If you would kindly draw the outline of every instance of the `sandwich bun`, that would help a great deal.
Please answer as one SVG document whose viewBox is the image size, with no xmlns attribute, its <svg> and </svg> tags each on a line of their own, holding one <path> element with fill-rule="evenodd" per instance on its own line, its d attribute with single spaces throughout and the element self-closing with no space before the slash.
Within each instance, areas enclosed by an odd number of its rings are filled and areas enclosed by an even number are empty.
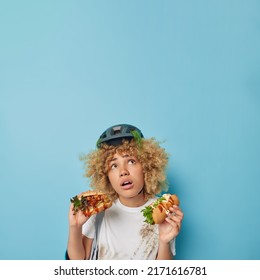
<svg viewBox="0 0 260 280">
<path fill-rule="evenodd" d="M 167 216 L 169 212 L 169 208 L 175 205 L 179 206 L 180 202 L 177 196 L 178 195 L 165 194 L 159 198 L 152 203 L 148 206 L 147 206 L 142 210 L 143 214 L 146 219 L 145 222 L 149 223 L 150 224 L 159 224 L 163 222 Z"/>
<path fill-rule="evenodd" d="M 100 191 L 96 191 L 91 190 L 84 192 L 72 198 L 71 201 L 73 204 L 73 210 L 75 215 L 79 210 L 87 217 L 96 214 L 105 210 L 111 207 L 112 206 L 112 202 L 108 196 L 104 193 Z"/>
</svg>

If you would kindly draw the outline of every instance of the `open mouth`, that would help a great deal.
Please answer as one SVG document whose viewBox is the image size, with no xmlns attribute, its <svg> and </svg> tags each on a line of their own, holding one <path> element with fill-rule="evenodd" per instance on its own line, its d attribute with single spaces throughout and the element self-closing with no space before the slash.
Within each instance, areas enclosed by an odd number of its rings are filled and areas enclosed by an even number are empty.
<svg viewBox="0 0 260 280">
<path fill-rule="evenodd" d="M 132 187 L 133 183 L 131 180 L 128 180 L 124 181 L 121 185 L 123 189 L 130 189 Z"/>
</svg>

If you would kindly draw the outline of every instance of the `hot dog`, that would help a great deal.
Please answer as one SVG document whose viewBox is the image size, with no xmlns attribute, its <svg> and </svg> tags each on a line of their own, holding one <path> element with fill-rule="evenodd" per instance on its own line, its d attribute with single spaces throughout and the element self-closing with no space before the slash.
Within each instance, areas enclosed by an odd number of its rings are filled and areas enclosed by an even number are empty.
<svg viewBox="0 0 260 280">
<path fill-rule="evenodd" d="M 178 195 L 164 194 L 156 200 L 151 204 L 142 209 L 143 215 L 145 218 L 145 222 L 151 224 L 159 224 L 163 222 L 167 216 L 169 212 L 169 208 L 175 205 L 179 206 L 180 202 L 177 196 Z"/>
</svg>

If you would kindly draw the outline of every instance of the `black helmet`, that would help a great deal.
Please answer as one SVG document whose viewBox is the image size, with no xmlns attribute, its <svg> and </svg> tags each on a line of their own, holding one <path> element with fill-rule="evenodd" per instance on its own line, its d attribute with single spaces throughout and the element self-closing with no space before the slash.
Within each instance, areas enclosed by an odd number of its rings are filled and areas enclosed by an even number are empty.
<svg viewBox="0 0 260 280">
<path fill-rule="evenodd" d="M 104 131 L 101 135 L 97 142 L 97 147 L 99 148 L 102 143 L 107 143 L 105 144 L 116 146 L 121 144 L 123 139 L 127 139 L 138 138 L 140 139 L 144 137 L 141 131 L 136 127 L 132 125 L 126 124 L 119 124 L 111 127 Z"/>
</svg>

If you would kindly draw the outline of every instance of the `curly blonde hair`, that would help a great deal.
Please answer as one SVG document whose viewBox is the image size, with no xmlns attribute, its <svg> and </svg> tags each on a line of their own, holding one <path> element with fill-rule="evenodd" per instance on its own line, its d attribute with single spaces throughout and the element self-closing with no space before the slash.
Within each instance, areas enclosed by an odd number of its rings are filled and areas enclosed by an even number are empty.
<svg viewBox="0 0 260 280">
<path fill-rule="evenodd" d="M 85 169 L 84 176 L 90 178 L 90 185 L 93 189 L 105 192 L 114 200 L 118 197 L 118 195 L 113 188 L 108 178 L 109 164 L 113 157 L 116 153 L 120 155 L 128 154 L 130 156 L 135 156 L 136 158 L 141 164 L 143 170 L 145 186 L 144 187 L 144 194 L 148 198 L 160 193 L 163 190 L 167 189 L 166 169 L 168 162 L 168 155 L 165 151 L 153 137 L 149 139 L 142 139 L 141 143 L 137 143 L 134 139 L 130 140 L 123 140 L 121 145 L 117 146 L 108 145 L 103 143 L 99 149 L 93 151 L 88 154 L 81 157 L 81 160 L 84 161 Z"/>
</svg>

